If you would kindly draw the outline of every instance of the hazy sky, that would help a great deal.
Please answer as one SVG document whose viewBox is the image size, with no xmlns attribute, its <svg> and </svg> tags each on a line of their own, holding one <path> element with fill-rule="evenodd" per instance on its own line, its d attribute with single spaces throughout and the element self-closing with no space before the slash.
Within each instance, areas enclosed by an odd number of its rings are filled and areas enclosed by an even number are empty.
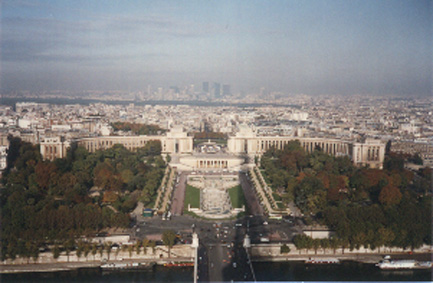
<svg viewBox="0 0 433 283">
<path fill-rule="evenodd" d="M 93 89 L 106 90 L 146 90 L 148 83 L 155 87 L 162 86 L 196 84 L 199 90 L 202 81 L 229 83 L 234 91 L 248 91 L 262 87 L 289 93 L 322 94 L 380 94 L 429 95 L 432 89 L 432 18 L 433 12 L 432 1 L 365 1 L 344 0 L 340 1 L 173 1 L 69 1 L 3 0 L 1 6 L 1 90 L 7 90 Z"/>
</svg>

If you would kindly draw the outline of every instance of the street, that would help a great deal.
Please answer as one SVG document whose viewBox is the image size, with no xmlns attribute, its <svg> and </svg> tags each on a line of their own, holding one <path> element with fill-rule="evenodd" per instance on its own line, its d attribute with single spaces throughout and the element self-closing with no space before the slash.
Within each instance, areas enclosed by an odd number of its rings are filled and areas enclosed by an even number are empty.
<svg viewBox="0 0 433 283">
<path fill-rule="evenodd" d="M 246 251 L 243 246 L 244 236 L 248 234 L 253 244 L 268 242 L 290 242 L 294 235 L 301 232 L 301 226 L 297 225 L 296 218 L 290 221 L 276 220 L 271 220 L 264 216 L 263 209 L 259 202 L 246 173 L 239 174 L 241 184 L 248 207 L 248 215 L 236 220 L 206 220 L 182 214 L 184 205 L 187 171 L 179 174 L 179 182 L 175 182 L 175 187 L 171 210 L 173 217 L 169 220 L 162 220 L 161 216 L 155 216 L 151 218 L 137 217 L 137 223 L 132 231 L 132 235 L 139 239 L 148 238 L 157 239 L 165 230 L 172 230 L 179 235 L 178 243 L 190 244 L 193 231 L 198 234 L 200 245 L 198 251 L 198 280 L 202 282 L 215 281 L 252 281 L 253 277 Z"/>
</svg>

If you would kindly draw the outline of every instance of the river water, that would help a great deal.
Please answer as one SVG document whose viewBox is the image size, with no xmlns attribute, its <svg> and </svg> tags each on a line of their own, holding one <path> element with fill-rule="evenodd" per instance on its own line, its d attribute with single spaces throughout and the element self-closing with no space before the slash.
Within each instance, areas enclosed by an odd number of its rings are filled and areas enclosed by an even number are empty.
<svg viewBox="0 0 433 283">
<path fill-rule="evenodd" d="M 257 281 L 419 281 L 432 282 L 432 270 L 383 271 L 379 269 L 372 264 L 365 264 L 349 261 L 344 261 L 338 265 L 306 265 L 302 262 L 286 262 L 276 263 L 262 262 L 253 264 Z M 1 276 L 1 282 L 107 282 L 193 282 L 193 269 L 184 267 L 182 268 L 169 268 L 161 266 L 157 266 L 150 270 L 121 271 L 111 272 L 104 272 L 99 269 L 91 268 L 72 271 L 37 273 L 9 274 L 5 274 Z"/>
</svg>

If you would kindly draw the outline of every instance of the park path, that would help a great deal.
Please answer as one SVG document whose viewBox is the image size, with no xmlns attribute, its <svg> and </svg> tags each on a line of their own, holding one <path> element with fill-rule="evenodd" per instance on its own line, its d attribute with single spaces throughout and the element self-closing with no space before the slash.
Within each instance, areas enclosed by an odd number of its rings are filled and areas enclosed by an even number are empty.
<svg viewBox="0 0 433 283">
<path fill-rule="evenodd" d="M 240 174 L 240 181 L 244 194 L 246 200 L 249 207 L 250 213 L 253 215 L 259 216 L 263 216 L 263 209 L 260 205 L 253 188 L 251 183 L 248 179 L 246 174 Z"/>
<path fill-rule="evenodd" d="M 176 183 L 173 195 L 173 197 L 171 209 L 171 214 L 176 216 L 181 215 L 182 215 L 184 206 L 185 193 L 186 187 L 186 181 L 187 173 L 183 172 L 180 175 L 178 184 Z"/>
</svg>

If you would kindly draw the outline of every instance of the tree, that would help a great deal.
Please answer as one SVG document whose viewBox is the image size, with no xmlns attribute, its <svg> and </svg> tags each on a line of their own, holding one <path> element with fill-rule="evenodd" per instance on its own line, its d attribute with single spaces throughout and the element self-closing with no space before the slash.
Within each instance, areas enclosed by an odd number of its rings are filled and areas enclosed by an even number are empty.
<svg viewBox="0 0 433 283">
<path fill-rule="evenodd" d="M 384 169 L 390 171 L 396 170 L 397 171 L 402 171 L 404 168 L 404 158 L 401 154 L 391 153 L 386 156 L 385 155 L 384 165 Z"/>
<path fill-rule="evenodd" d="M 354 234 L 351 241 L 356 249 L 359 250 L 361 247 L 361 245 L 365 245 L 365 244 L 367 241 L 367 237 L 363 232 L 359 232 L 359 233 Z"/>
<path fill-rule="evenodd" d="M 97 253 L 98 249 L 96 244 L 93 244 L 92 247 L 91 252 L 93 256 L 93 257 L 95 261 L 95 257 Z"/>
<path fill-rule="evenodd" d="M 399 189 L 391 184 L 389 184 L 382 188 L 380 192 L 379 197 L 379 201 L 382 205 L 387 206 L 391 206 L 400 203 L 401 199 L 402 199 L 402 195 Z"/>
<path fill-rule="evenodd" d="M 110 256 L 112 248 L 112 242 L 108 242 L 106 243 L 105 244 L 105 250 L 107 254 L 107 259 L 110 260 Z"/>
<path fill-rule="evenodd" d="M 132 257 L 132 253 L 134 248 L 132 245 L 129 245 L 128 248 L 128 250 L 130 258 Z"/>
<path fill-rule="evenodd" d="M 296 235 L 293 240 L 294 244 L 299 251 L 301 255 L 301 250 L 305 248 L 306 249 L 306 253 L 313 245 L 313 243 L 312 238 L 311 238 L 304 234 L 299 234 L 301 235 Z"/>
<path fill-rule="evenodd" d="M 80 261 L 80 259 L 83 254 L 84 247 L 84 243 L 81 241 L 80 240 L 77 244 L 76 256 L 77 256 L 78 261 Z"/>
<path fill-rule="evenodd" d="M 68 240 L 64 243 L 64 246 L 67 257 L 67 261 L 69 262 L 69 258 L 70 252 L 74 249 L 75 243 L 75 242 L 73 238 L 72 238 Z"/>
<path fill-rule="evenodd" d="M 290 253 L 290 248 L 287 244 L 283 244 L 280 248 L 280 252 L 281 254 L 285 254 Z"/>
<path fill-rule="evenodd" d="M 147 248 L 149 244 L 149 240 L 145 238 L 144 238 L 142 242 L 143 250 L 144 254 L 147 254 Z"/>
<path fill-rule="evenodd" d="M 50 184 L 55 177 L 57 169 L 54 163 L 50 162 L 40 162 L 36 165 L 35 169 L 36 177 L 36 181 L 41 189 L 45 190 L 46 189 L 47 189 Z"/>
<path fill-rule="evenodd" d="M 91 250 L 91 246 L 87 243 L 85 243 L 84 248 L 84 255 L 86 259 L 87 262 L 88 256 Z"/>
<path fill-rule="evenodd" d="M 328 238 L 324 238 L 320 240 L 320 246 L 322 247 L 323 251 L 324 255 L 326 251 L 326 249 L 330 247 L 330 240 Z"/>
<path fill-rule="evenodd" d="M 391 246 L 395 238 L 395 234 L 394 233 L 391 229 L 385 228 L 379 228 L 379 229 L 377 232 L 377 238 L 378 236 L 380 240 L 379 243 L 379 253 L 380 251 L 380 246 L 383 245 L 389 247 Z"/>
<path fill-rule="evenodd" d="M 123 244 L 121 247 L 122 251 L 122 252 L 126 252 L 128 249 L 128 245 Z"/>
<path fill-rule="evenodd" d="M 170 254 L 171 249 L 175 242 L 176 236 L 175 232 L 171 230 L 167 230 L 163 232 L 162 237 L 163 242 L 168 248 L 168 253 L 169 259 L 171 256 L 171 252 Z"/>
<path fill-rule="evenodd" d="M 53 257 L 54 259 L 58 259 L 60 255 L 60 250 L 57 244 L 54 246 L 53 253 Z"/>
<path fill-rule="evenodd" d="M 152 249 L 152 253 L 154 254 L 155 252 L 156 242 L 154 241 L 149 241 L 149 247 L 153 248 Z"/>
<path fill-rule="evenodd" d="M 30 254 L 34 262 L 35 264 L 36 262 L 39 257 L 39 249 L 38 247 L 34 242 L 31 247 Z"/>
<path fill-rule="evenodd" d="M 135 246 L 137 256 L 138 255 L 140 254 L 141 248 L 141 241 L 139 240 L 137 240 Z"/>
<path fill-rule="evenodd" d="M 339 246 L 339 240 L 338 238 L 332 237 L 331 239 L 330 237 L 329 244 L 332 249 L 333 249 L 333 252 L 335 255 L 336 251 L 336 250 Z"/>
<path fill-rule="evenodd" d="M 316 254 L 317 254 L 317 250 L 318 250 L 321 244 L 321 240 L 319 239 L 313 239 L 312 244 L 313 242 L 313 246 L 315 253 Z"/>
<path fill-rule="evenodd" d="M 346 249 L 349 244 L 349 241 L 345 238 L 341 238 L 339 241 L 340 247 L 341 245 L 342 253 L 343 254 L 344 254 L 344 250 Z"/>
<path fill-rule="evenodd" d="M 297 205 L 302 211 L 306 212 L 317 213 L 318 211 L 323 209 L 326 202 L 326 192 L 324 188 L 323 183 L 317 178 L 313 176 L 306 176 L 295 189 L 295 201 Z"/>
<path fill-rule="evenodd" d="M 100 257 L 102 261 L 102 258 L 104 250 L 104 246 L 100 246 L 102 247 L 99 247 L 98 252 L 99 250 Z"/>
</svg>

